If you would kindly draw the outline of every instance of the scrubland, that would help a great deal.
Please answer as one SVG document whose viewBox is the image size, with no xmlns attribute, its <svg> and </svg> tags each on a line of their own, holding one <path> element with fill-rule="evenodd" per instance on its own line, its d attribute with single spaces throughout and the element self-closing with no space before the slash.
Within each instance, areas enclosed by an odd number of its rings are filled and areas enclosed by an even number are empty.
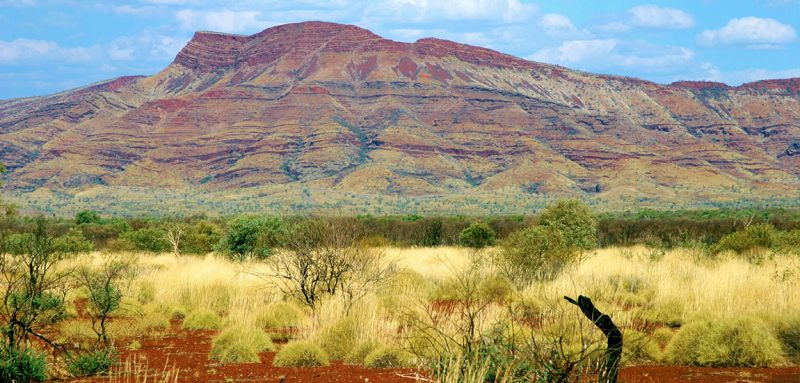
<svg viewBox="0 0 800 383">
<path fill-rule="evenodd" d="M 570 266 L 553 279 L 517 286 L 504 279 L 490 260 L 498 249 L 434 248 L 374 248 L 384 262 L 394 267 L 391 277 L 377 283 L 354 300 L 338 293 L 323 298 L 311 308 L 304 302 L 286 296 L 275 284 L 267 262 L 234 262 L 214 255 L 194 256 L 114 254 L 118 257 L 138 259 L 135 274 L 126 286 L 122 307 L 111 329 L 112 338 L 127 342 L 116 347 L 126 347 L 144 337 L 158 337 L 169 331 L 171 319 L 186 328 L 216 331 L 209 359 L 224 363 L 253 363 L 263 351 L 277 351 L 275 365 L 312 368 L 337 359 L 374 368 L 395 367 L 439 368 L 441 381 L 448 381 L 447 370 L 462 370 L 452 381 L 484 381 L 489 374 L 508 380 L 531 372 L 524 370 L 552 357 L 550 373 L 555 375 L 572 365 L 572 375 L 591 374 L 602 355 L 603 337 L 583 315 L 561 297 L 586 295 L 623 330 L 625 342 L 623 364 L 685 364 L 707 366 L 777 366 L 797 364 L 800 325 L 800 263 L 794 255 L 770 255 L 757 265 L 727 253 L 712 260 L 690 250 L 659 251 L 644 247 L 610 248 L 591 251 L 582 262 Z M 76 341 L 92 335 L 85 320 L 75 319 L 63 323 L 60 332 Z M 107 254 L 95 253 L 73 261 L 101 265 Z M 81 298 L 79 289 L 71 301 Z"/>
</svg>

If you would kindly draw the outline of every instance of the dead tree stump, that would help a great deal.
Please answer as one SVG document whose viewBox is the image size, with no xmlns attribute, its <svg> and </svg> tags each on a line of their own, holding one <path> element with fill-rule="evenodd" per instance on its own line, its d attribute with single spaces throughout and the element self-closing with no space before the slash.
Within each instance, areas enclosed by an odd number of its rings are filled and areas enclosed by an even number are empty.
<svg viewBox="0 0 800 383">
<path fill-rule="evenodd" d="M 578 306 L 586 317 L 591 320 L 594 325 L 600 329 L 607 338 L 606 364 L 604 369 L 599 376 L 599 383 L 615 383 L 617 379 L 622 351 L 623 345 L 623 337 L 621 332 L 608 315 L 601 313 L 593 304 L 590 298 L 580 295 L 577 301 L 567 296 L 563 297 L 569 302 Z"/>
</svg>

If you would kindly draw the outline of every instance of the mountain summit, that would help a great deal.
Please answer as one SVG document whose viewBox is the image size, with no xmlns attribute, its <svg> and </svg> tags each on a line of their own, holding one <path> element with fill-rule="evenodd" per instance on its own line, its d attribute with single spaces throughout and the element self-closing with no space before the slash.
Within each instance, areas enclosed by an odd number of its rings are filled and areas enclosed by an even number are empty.
<svg viewBox="0 0 800 383">
<path fill-rule="evenodd" d="M 280 25 L 250 36 L 198 32 L 167 68 L 150 77 L 125 77 L 50 96 L 0 101 L 0 161 L 8 167 L 6 194 L 42 209 L 66 209 L 77 205 L 150 211 L 201 207 L 216 211 L 335 209 L 378 212 L 439 211 L 523 213 L 550 198 L 577 197 L 615 206 L 684 204 L 693 205 L 747 199 L 797 199 L 800 182 L 800 79 L 766 80 L 735 87 L 709 82 L 678 82 L 666 86 L 631 78 L 591 74 L 529 61 L 486 49 L 428 37 L 409 44 L 388 40 L 356 26 L 319 22 Z"/>
</svg>

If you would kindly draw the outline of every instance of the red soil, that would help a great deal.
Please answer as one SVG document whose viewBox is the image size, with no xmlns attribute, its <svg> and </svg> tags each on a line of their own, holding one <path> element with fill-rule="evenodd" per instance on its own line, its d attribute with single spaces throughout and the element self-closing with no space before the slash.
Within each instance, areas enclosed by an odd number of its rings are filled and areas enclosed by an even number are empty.
<svg viewBox="0 0 800 383">
<path fill-rule="evenodd" d="M 249 363 L 221 365 L 208 359 L 214 331 L 177 330 L 164 338 L 145 339 L 140 341 L 142 346 L 139 350 L 123 352 L 120 359 L 124 361 L 136 360 L 139 365 L 145 364 L 150 367 L 150 377 L 147 381 L 153 381 L 163 370 L 166 365 L 168 370 L 174 367 L 179 370 L 179 382 L 193 383 L 198 382 L 326 382 L 334 383 L 367 382 L 376 383 L 413 382 L 414 369 L 369 369 L 359 366 L 347 365 L 340 362 L 332 362 L 330 366 L 317 368 L 279 368 L 271 366 L 275 352 L 267 352 L 260 355 L 261 363 Z M 93 377 L 95 378 L 72 379 L 67 382 L 105 383 L 109 382 L 109 377 Z"/>
<path fill-rule="evenodd" d="M 638 366 L 621 369 L 618 381 L 628 383 L 660 383 L 685 382 L 708 383 L 747 383 L 795 383 L 800 382 L 800 367 L 772 368 L 721 368 L 674 366 Z"/>
</svg>

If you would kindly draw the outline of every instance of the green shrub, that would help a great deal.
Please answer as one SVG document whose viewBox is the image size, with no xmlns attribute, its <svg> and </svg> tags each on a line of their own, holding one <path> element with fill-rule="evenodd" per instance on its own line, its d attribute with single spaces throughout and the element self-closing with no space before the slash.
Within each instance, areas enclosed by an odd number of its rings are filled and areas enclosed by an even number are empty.
<svg viewBox="0 0 800 383">
<path fill-rule="evenodd" d="M 220 242 L 224 231 L 215 223 L 208 221 L 198 221 L 188 227 L 185 234 L 180 243 L 181 253 L 192 254 L 206 254 L 212 252 L 216 244 Z"/>
<path fill-rule="evenodd" d="M 222 324 L 222 319 L 218 314 L 212 311 L 202 310 L 190 313 L 183 322 L 183 328 L 193 330 L 212 330 L 221 328 Z"/>
<path fill-rule="evenodd" d="M 348 364 L 363 365 L 366 357 L 379 346 L 377 342 L 373 341 L 360 342 L 344 359 L 344 362 Z"/>
<path fill-rule="evenodd" d="M 228 229 L 226 234 L 215 248 L 228 255 L 230 259 L 238 261 L 243 261 L 248 258 L 264 259 L 270 256 L 273 249 L 278 246 L 284 229 L 282 221 L 276 218 L 269 218 L 254 216 L 246 216 L 237 218 L 233 221 Z"/>
<path fill-rule="evenodd" d="M 413 356 L 405 351 L 393 346 L 380 346 L 368 354 L 364 359 L 364 366 L 368 368 L 394 368 L 411 367 L 413 360 Z"/>
<path fill-rule="evenodd" d="M 259 361 L 258 353 L 269 351 L 273 351 L 275 348 L 269 337 L 260 329 L 253 327 L 233 327 L 223 331 L 212 340 L 212 345 L 209 359 L 217 361 L 221 363 L 254 363 Z"/>
<path fill-rule="evenodd" d="M 477 249 L 485 248 L 494 244 L 495 240 L 495 232 L 486 224 L 482 222 L 474 222 L 460 233 L 459 238 L 459 242 L 462 246 Z"/>
<path fill-rule="evenodd" d="M 317 341 L 319 345 L 327 354 L 332 360 L 342 360 L 356 347 L 359 333 L 359 326 L 356 320 L 350 317 L 341 320 L 331 327 L 323 331 Z"/>
<path fill-rule="evenodd" d="M 750 317 L 743 317 L 724 321 L 715 322 L 703 321 L 690 323 L 682 327 L 670 343 L 666 351 L 667 359 L 671 362 L 676 364 L 721 367 L 768 367 L 784 362 L 780 341 L 761 320 Z"/>
<path fill-rule="evenodd" d="M 117 357 L 115 352 L 110 350 L 105 350 L 101 351 L 96 351 L 80 355 L 67 363 L 67 371 L 73 376 L 78 377 L 99 375 L 108 373 L 111 367 L 117 363 Z"/>
<path fill-rule="evenodd" d="M 740 255 L 746 255 L 755 251 L 772 249 L 777 243 L 779 234 L 772 225 L 764 223 L 750 225 L 743 230 L 736 231 L 721 238 L 717 244 L 711 249 L 716 253 L 727 251 L 732 251 Z"/>
<path fill-rule="evenodd" d="M 292 328 L 297 326 L 303 317 L 303 314 L 301 310 L 292 304 L 284 302 L 278 302 L 270 305 L 256 318 L 256 324 L 260 327 L 266 329 L 277 329 Z"/>
<path fill-rule="evenodd" d="M 567 266 L 579 259 L 579 252 L 575 248 L 567 246 L 560 231 L 551 227 L 537 226 L 527 228 L 513 232 L 506 240 L 501 243 L 501 250 L 499 254 L 500 267 L 508 277 L 517 283 L 522 284 L 532 281 L 553 279 Z"/>
<path fill-rule="evenodd" d="M 273 365 L 277 367 L 302 367 L 307 368 L 312 367 L 327 366 L 329 363 L 328 355 L 317 345 L 309 341 L 295 341 L 286 344 L 276 355 L 273 361 Z"/>
<path fill-rule="evenodd" d="M 23 383 L 38 381 L 43 381 L 47 378 L 46 371 L 47 373 L 46 354 L 29 349 L 23 351 L 9 350 L 0 346 L 0 382 L 18 382 Z"/>
<path fill-rule="evenodd" d="M 130 243 L 134 250 L 153 253 L 161 253 L 171 251 L 171 246 L 166 237 L 166 233 L 163 229 L 157 228 L 142 228 L 137 230 L 125 232 L 120 235 L 120 240 L 124 242 Z"/>
<path fill-rule="evenodd" d="M 783 346 L 786 354 L 791 357 L 800 360 L 800 317 L 791 318 L 777 321 L 774 325 L 777 337 Z"/>
<path fill-rule="evenodd" d="M 77 213 L 75 219 L 75 223 L 78 225 L 95 223 L 99 223 L 100 219 L 99 215 L 95 212 L 90 210 L 84 210 Z"/>
<path fill-rule="evenodd" d="M 576 200 L 564 200 L 552 205 L 547 206 L 539 218 L 539 225 L 559 231 L 562 235 L 563 244 L 567 247 L 576 248 L 582 250 L 590 250 L 597 246 L 597 222 L 590 208 Z"/>
</svg>

